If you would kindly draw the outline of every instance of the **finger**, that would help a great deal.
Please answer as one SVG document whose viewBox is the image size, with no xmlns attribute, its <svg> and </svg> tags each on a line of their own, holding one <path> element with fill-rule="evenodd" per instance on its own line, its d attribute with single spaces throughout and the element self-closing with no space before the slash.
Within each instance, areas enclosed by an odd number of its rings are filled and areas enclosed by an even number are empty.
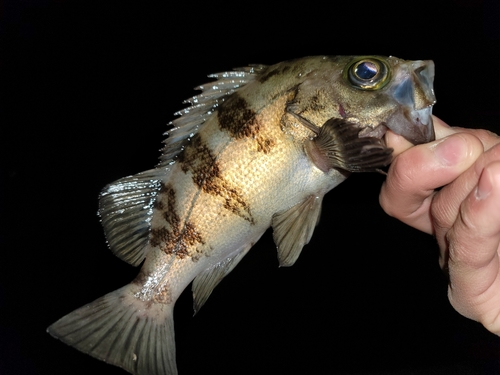
<svg viewBox="0 0 500 375">
<path fill-rule="evenodd" d="M 471 166 L 474 162 L 483 152 L 483 147 L 476 137 L 468 134 L 458 133 L 443 139 L 410 148 L 397 157 L 389 169 L 387 178 L 382 187 L 379 199 L 382 207 L 388 214 L 414 227 L 427 233 L 433 233 L 433 229 L 430 214 L 430 205 L 436 189 L 450 183 Z"/>
<path fill-rule="evenodd" d="M 449 126 L 449 125 L 439 118 L 433 115 L 433 124 L 435 132 L 436 138 L 437 139 L 439 139 L 444 138 L 450 135 L 457 133 L 459 128 Z"/>
<path fill-rule="evenodd" d="M 436 139 L 440 139 L 459 132 L 471 134 L 479 138 L 482 143 L 485 150 L 489 149 L 495 145 L 500 143 L 500 137 L 494 133 L 484 129 L 475 129 L 456 127 L 451 127 L 438 117 L 432 115 Z M 385 136 L 385 141 L 388 147 L 392 147 L 394 149 L 393 156 L 395 157 L 409 148 L 413 146 L 410 142 L 406 140 L 401 136 L 396 134 L 388 130 Z"/>
<path fill-rule="evenodd" d="M 485 150 L 489 149 L 495 145 L 500 143 L 500 137 L 494 133 L 484 129 L 477 129 L 457 127 L 451 127 L 443 121 L 437 117 L 433 115 L 433 123 L 435 130 L 436 135 L 436 139 L 444 138 L 445 137 L 459 132 L 471 134 L 479 138 L 482 143 Z"/>
<path fill-rule="evenodd" d="M 482 171 L 479 182 L 460 207 L 460 212 L 456 222 L 447 234 L 449 245 L 449 255 L 448 266 L 450 277 L 449 297 L 452 304 L 460 313 L 473 319 L 481 321 L 487 328 L 497 330 L 496 334 L 500 334 L 500 322 L 498 317 L 500 302 L 499 252 L 500 236 L 500 161 L 496 161 L 486 166 Z"/>
<path fill-rule="evenodd" d="M 405 138 L 389 130 L 388 130 L 385 135 L 385 142 L 388 147 L 393 148 L 393 158 L 394 158 L 403 152 L 412 147 L 413 147 L 413 144 L 405 139 Z"/>
<path fill-rule="evenodd" d="M 500 143 L 500 137 L 494 133 L 484 129 L 475 129 L 461 128 L 457 127 L 456 130 L 460 132 L 469 133 L 467 134 L 472 134 L 478 138 L 482 143 L 485 150 L 488 150 Z"/>
<path fill-rule="evenodd" d="M 444 253 L 448 246 L 445 235 L 455 222 L 459 214 L 460 206 L 467 197 L 476 186 L 483 169 L 486 165 L 500 160 L 500 145 L 498 145 L 480 155 L 473 168 L 470 168 L 458 177 L 453 182 L 436 193 L 432 203 L 431 212 L 431 216 L 433 220 L 433 226 L 435 235 L 442 253 L 441 267 L 446 257 Z"/>
</svg>

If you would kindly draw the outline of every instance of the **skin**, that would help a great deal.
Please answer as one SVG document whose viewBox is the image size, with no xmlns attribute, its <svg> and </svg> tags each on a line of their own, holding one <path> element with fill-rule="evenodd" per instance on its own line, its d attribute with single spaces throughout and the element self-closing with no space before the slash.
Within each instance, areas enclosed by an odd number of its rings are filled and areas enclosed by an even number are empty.
<svg viewBox="0 0 500 375">
<path fill-rule="evenodd" d="M 386 133 L 386 143 L 394 149 L 394 159 L 380 193 L 380 205 L 390 215 L 415 228 L 435 236 L 440 249 L 440 264 L 444 271 L 449 273 L 448 297 L 453 307 L 464 316 L 481 323 L 490 331 L 500 336 L 500 137 L 488 131 L 451 127 L 434 116 L 436 142 L 414 146 L 403 138 L 391 132 Z"/>
</svg>

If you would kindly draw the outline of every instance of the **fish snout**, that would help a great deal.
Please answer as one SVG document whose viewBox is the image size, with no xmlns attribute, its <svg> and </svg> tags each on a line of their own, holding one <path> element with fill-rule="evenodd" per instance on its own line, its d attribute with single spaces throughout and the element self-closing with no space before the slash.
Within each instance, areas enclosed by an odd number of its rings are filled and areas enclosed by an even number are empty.
<svg viewBox="0 0 500 375">
<path fill-rule="evenodd" d="M 400 107 L 387 121 L 387 127 L 396 133 L 402 136 L 414 144 L 426 143 L 434 140 L 435 136 L 432 118 L 432 108 L 436 101 L 433 87 L 434 71 L 434 63 L 430 60 L 423 61 L 409 61 L 404 63 L 400 72 L 395 78 L 395 84 L 393 87 L 393 97 L 399 103 Z"/>
<path fill-rule="evenodd" d="M 416 61 L 412 62 L 412 79 L 414 86 L 414 109 L 419 110 L 434 105 L 436 101 L 433 85 L 434 75 L 434 64 L 432 60 L 426 60 L 424 61 Z"/>
</svg>

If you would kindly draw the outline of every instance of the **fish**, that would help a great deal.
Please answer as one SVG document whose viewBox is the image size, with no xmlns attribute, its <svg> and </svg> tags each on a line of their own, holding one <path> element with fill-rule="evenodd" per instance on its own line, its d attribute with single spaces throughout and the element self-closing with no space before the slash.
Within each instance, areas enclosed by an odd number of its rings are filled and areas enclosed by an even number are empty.
<svg viewBox="0 0 500 375">
<path fill-rule="evenodd" d="M 431 113 L 436 100 L 433 87 L 434 64 L 431 60 L 408 61 L 390 56 L 313 56 L 283 62 L 273 65 L 252 65 L 210 75 L 212 82 L 196 88 L 202 92 L 184 101 L 187 105 L 170 124 L 158 165 L 152 169 L 120 179 L 106 186 L 100 194 L 99 213 L 109 247 L 117 257 L 134 266 L 142 265 L 138 276 L 128 284 L 64 316 L 47 329 L 51 335 L 85 353 L 137 375 L 177 375 L 173 314 L 175 301 L 191 282 L 195 314 L 204 305 L 214 289 L 237 265 L 268 228 L 272 227 L 279 265 L 289 267 L 296 262 L 304 246 L 308 243 L 319 220 L 323 196 L 355 172 L 381 172 L 392 160 L 392 149 L 386 146 L 383 137 L 388 129 L 417 145 L 435 139 Z"/>
</svg>

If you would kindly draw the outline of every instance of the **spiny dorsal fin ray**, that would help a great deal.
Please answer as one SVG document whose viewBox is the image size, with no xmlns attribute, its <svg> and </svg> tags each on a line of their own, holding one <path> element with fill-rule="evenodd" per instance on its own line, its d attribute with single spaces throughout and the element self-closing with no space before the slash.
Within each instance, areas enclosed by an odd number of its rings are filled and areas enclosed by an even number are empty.
<svg viewBox="0 0 500 375">
<path fill-rule="evenodd" d="M 301 203 L 274 215 L 272 219 L 273 236 L 278 252 L 278 258 L 280 266 L 292 266 L 299 256 L 303 248 L 310 240 L 315 227 L 319 221 L 323 196 L 310 196 Z"/>
<path fill-rule="evenodd" d="M 192 285 L 193 301 L 193 306 L 195 314 L 201 309 L 214 289 L 220 282 L 227 275 L 232 271 L 248 252 L 252 246 L 252 244 L 244 246 L 233 255 L 200 273 L 194 280 Z"/>
<path fill-rule="evenodd" d="M 153 206 L 157 194 L 161 186 L 161 180 L 169 177 L 169 169 L 154 169 L 134 175 L 122 178 L 110 184 L 103 189 L 100 196 L 98 213 L 100 217 L 110 249 L 119 258 L 135 266 L 139 265 L 145 258 Z"/>
<path fill-rule="evenodd" d="M 219 104 L 224 101 L 226 97 L 253 80 L 258 73 L 267 66 L 261 65 L 256 65 L 225 72 L 210 74 L 210 79 L 215 77 L 216 81 L 197 87 L 202 93 L 186 100 L 191 105 L 175 114 L 181 116 L 170 123 L 174 127 L 167 132 L 168 137 L 164 142 L 165 146 L 156 169 L 123 178 L 118 180 L 104 188 L 100 196 L 100 203 L 99 212 L 109 245 L 113 253 L 123 260 L 133 265 L 138 265 L 145 259 L 153 204 L 162 181 L 166 181 L 169 176 L 165 174 L 164 167 L 168 171 L 173 160 L 183 149 L 185 144 L 197 133 L 204 123 L 216 110 Z"/>
<path fill-rule="evenodd" d="M 164 141 L 164 146 L 158 167 L 165 167 L 172 163 L 174 158 L 182 151 L 185 145 L 199 130 L 209 117 L 213 115 L 217 108 L 225 99 L 229 95 L 235 92 L 248 83 L 254 81 L 259 72 L 267 67 L 264 65 L 252 65 L 242 68 L 238 68 L 232 71 L 217 73 L 209 75 L 210 79 L 215 77 L 216 81 L 199 86 L 195 89 L 202 90 L 202 93 L 184 101 L 184 102 L 192 105 L 176 113 L 179 117 L 174 120 L 169 124 L 173 127 L 164 134 L 169 135 Z"/>
</svg>

